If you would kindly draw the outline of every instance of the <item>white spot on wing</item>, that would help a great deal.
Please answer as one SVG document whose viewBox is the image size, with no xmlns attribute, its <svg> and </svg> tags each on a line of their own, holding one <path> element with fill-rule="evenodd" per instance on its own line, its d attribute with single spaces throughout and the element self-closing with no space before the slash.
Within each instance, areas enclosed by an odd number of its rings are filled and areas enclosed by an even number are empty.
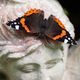
<svg viewBox="0 0 80 80">
<path fill-rule="evenodd" d="M 65 38 L 64 43 L 67 43 L 69 41 L 66 39 Z"/>
<path fill-rule="evenodd" d="M 19 25 L 17 25 L 15 26 L 16 30 L 19 30 Z"/>
<path fill-rule="evenodd" d="M 14 24 L 17 24 L 15 21 Z"/>
<path fill-rule="evenodd" d="M 69 38 L 68 36 L 68 40 L 71 40 L 70 36 Z"/>
</svg>

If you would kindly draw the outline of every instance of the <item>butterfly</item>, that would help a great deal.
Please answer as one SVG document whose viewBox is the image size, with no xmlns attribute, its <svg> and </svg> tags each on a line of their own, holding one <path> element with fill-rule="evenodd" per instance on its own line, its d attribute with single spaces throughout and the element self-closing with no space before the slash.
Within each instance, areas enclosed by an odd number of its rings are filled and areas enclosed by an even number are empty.
<svg viewBox="0 0 80 80">
<path fill-rule="evenodd" d="M 48 19 L 44 18 L 44 11 L 39 9 L 31 9 L 25 13 L 24 14 L 23 16 L 19 17 L 16 19 L 12 21 L 8 21 L 6 24 L 12 28 L 17 29 L 15 30 L 20 30 L 25 29 L 26 33 L 35 34 L 33 33 L 40 35 L 38 36 L 42 38 L 46 36 L 47 37 L 54 41 L 58 42 L 62 42 L 67 43 L 71 45 L 76 44 L 76 41 L 72 38 L 70 34 L 66 29 L 62 22 L 57 18 L 53 15 L 50 15 Z"/>
</svg>

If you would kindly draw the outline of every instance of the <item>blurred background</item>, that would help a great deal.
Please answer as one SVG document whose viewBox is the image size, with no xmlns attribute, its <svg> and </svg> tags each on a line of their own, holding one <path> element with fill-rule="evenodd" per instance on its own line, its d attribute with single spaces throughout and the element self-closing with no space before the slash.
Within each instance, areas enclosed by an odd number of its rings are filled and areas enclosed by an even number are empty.
<svg viewBox="0 0 80 80">
<path fill-rule="evenodd" d="M 80 1 L 78 0 L 58 0 L 63 7 L 65 11 L 66 10 L 68 13 L 67 15 L 74 26 L 75 27 L 75 31 L 76 37 L 75 37 L 77 41 L 80 37 Z"/>
</svg>

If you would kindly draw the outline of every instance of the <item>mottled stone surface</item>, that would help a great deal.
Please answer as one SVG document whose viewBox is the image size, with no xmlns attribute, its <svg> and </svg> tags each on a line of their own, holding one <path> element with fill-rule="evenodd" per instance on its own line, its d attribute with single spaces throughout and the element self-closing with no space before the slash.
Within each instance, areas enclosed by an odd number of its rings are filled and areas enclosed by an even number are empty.
<svg viewBox="0 0 80 80">
<path fill-rule="evenodd" d="M 59 3 L 55 0 L 22 0 L 24 1 L 17 0 L 11 1 L 13 0 L 1 0 L 0 3 L 0 74 L 3 74 L 9 80 L 63 80 L 61 79 L 66 80 L 66 75 L 68 75 L 66 71 L 67 71 L 66 65 L 69 63 L 67 61 L 71 62 L 70 58 L 69 60 L 67 59 L 68 51 L 68 45 L 66 44 L 62 44 L 58 46 L 58 44 L 53 44 L 53 47 L 51 48 L 46 46 L 39 40 L 38 40 L 34 37 L 30 36 L 23 32 L 19 32 L 15 31 L 4 24 L 9 20 L 11 20 L 17 18 L 18 16 L 22 16 L 24 12 L 25 12 L 32 8 L 36 8 L 41 9 L 45 12 L 45 16 L 46 18 L 51 14 L 52 14 L 58 18 L 62 21 L 66 28 L 70 33 L 72 36 L 73 38 L 74 36 L 74 30 L 73 26 L 66 15 L 65 15 L 63 10 Z M 69 78 L 67 80 L 71 80 L 74 78 Z M 62 45 L 63 49 L 62 51 L 61 47 Z M 70 73 L 69 77 L 71 75 Z M 75 78 L 74 80 L 76 80 Z"/>
</svg>

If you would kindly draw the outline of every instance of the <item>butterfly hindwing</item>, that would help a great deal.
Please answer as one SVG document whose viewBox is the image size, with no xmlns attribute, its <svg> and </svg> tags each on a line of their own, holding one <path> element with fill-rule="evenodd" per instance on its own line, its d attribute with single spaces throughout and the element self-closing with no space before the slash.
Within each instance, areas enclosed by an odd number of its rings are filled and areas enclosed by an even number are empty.
<svg viewBox="0 0 80 80">
<path fill-rule="evenodd" d="M 47 31 L 46 29 L 45 34 L 50 38 L 55 41 L 68 43 L 71 44 L 76 44 L 76 43 L 72 38 L 68 31 L 66 30 L 64 26 L 59 19 L 55 18 L 52 14 L 48 19 Z"/>
</svg>

